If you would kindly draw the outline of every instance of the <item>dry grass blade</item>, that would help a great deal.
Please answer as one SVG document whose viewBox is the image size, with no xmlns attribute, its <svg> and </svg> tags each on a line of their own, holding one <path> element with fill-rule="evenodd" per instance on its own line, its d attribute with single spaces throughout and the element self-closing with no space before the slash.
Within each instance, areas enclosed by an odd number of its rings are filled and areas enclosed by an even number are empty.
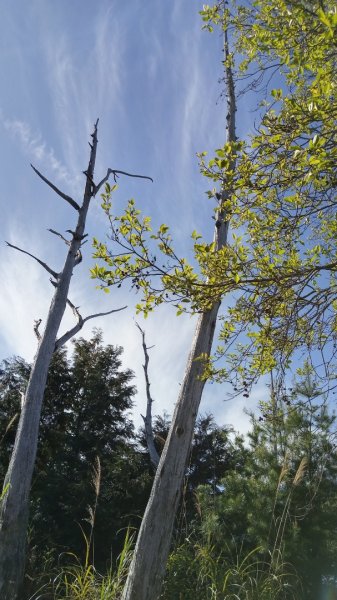
<svg viewBox="0 0 337 600">
<path fill-rule="evenodd" d="M 92 485 L 94 489 L 96 497 L 97 499 L 98 497 L 100 492 L 101 478 L 101 465 L 100 461 L 99 456 L 96 456 L 95 460 L 95 464 L 93 465 L 92 472 Z"/>
<path fill-rule="evenodd" d="M 279 489 L 280 485 L 285 478 L 288 474 L 290 469 L 289 464 L 289 457 L 288 453 L 286 453 L 284 458 L 280 474 L 277 486 L 277 492 Z"/>
<path fill-rule="evenodd" d="M 308 466 L 308 461 L 307 457 L 302 457 L 301 461 L 298 468 L 293 480 L 293 485 L 296 486 L 300 483 L 304 476 Z"/>
</svg>

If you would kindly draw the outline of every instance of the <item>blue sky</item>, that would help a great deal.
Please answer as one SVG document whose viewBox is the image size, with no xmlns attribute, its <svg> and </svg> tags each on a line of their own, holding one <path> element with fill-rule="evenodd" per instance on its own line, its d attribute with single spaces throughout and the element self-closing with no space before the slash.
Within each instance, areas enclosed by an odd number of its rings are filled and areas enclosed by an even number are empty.
<svg viewBox="0 0 337 600">
<path fill-rule="evenodd" d="M 100 180 L 108 167 L 149 175 L 155 180 L 153 184 L 140 180 L 120 179 L 115 201 L 119 213 L 130 197 L 135 197 L 138 206 L 156 222 L 170 224 L 179 252 L 187 254 L 191 248 L 190 233 L 196 228 L 211 240 L 213 235 L 212 206 L 205 194 L 209 184 L 199 175 L 196 152 L 215 149 L 224 142 L 225 107 L 221 99 L 221 35 L 202 31 L 199 13 L 203 3 L 193 0 L 129 0 L 125 3 L 112 0 L 57 0 L 6 0 L 0 0 L 2 18 L 0 26 L 0 63 L 2 82 L 0 105 L 1 222 L 0 271 L 2 290 L 0 301 L 0 359 L 16 353 L 31 361 L 37 348 L 32 326 L 35 318 L 45 319 L 53 290 L 46 272 L 26 256 L 6 247 L 4 239 L 37 255 L 57 270 L 62 266 L 66 247 L 46 230 L 50 227 L 63 233 L 75 224 L 75 212 L 39 180 L 29 166 L 30 161 L 66 193 L 80 200 L 84 182 L 82 172 L 87 166 L 89 148 L 87 143 L 95 120 L 100 119 L 96 179 Z M 70 297 L 81 309 L 83 316 L 128 304 L 126 312 L 96 320 L 95 325 L 103 328 L 105 342 L 123 345 L 124 364 L 136 371 L 138 391 L 135 419 L 138 425 L 145 405 L 140 338 L 134 324 L 136 297 L 125 288 L 107 295 L 97 291 L 89 275 L 91 249 L 89 242 L 84 248 L 84 262 L 75 270 Z M 195 321 L 188 316 L 177 318 L 170 307 L 163 307 L 145 322 L 137 318 L 146 330 L 148 345 L 154 345 L 150 364 L 154 412 L 172 411 L 182 377 Z M 219 423 L 231 423 L 244 431 L 248 418 L 242 413 L 243 399 L 223 403 L 227 389 L 223 386 L 207 385 L 201 410 L 213 412 Z M 108 225 L 97 201 L 91 207 L 87 228 L 89 235 L 104 239 Z M 239 135 L 248 134 L 251 120 L 248 106 L 241 102 L 238 113 Z M 72 325 L 72 315 L 67 312 L 62 330 Z M 91 335 L 91 321 L 80 334 L 86 337 Z M 251 408 L 259 393 L 258 387 L 250 401 Z"/>
</svg>

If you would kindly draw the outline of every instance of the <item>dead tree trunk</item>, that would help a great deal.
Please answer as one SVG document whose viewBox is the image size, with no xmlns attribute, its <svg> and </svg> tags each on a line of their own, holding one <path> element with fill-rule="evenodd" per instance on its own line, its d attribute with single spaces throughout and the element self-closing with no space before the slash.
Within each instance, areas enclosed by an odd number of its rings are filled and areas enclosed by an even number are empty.
<svg viewBox="0 0 337 600">
<path fill-rule="evenodd" d="M 145 435 L 147 446 L 153 468 L 155 471 L 158 465 L 160 457 L 155 446 L 154 439 L 152 423 L 152 406 L 153 400 L 151 396 L 150 387 L 150 382 L 148 372 L 149 357 L 148 352 L 148 347 L 146 346 L 145 333 L 143 329 L 142 329 L 137 322 L 136 325 L 140 332 L 142 337 L 142 343 L 144 355 L 144 363 L 143 367 L 145 379 L 146 391 L 147 403 L 146 416 L 141 415 L 143 419 L 144 423 Z"/>
<path fill-rule="evenodd" d="M 203 366 L 198 357 L 203 354 L 210 355 L 220 302 L 216 302 L 213 307 L 199 317 L 191 350 L 186 367 L 184 379 L 171 424 L 168 437 L 157 469 L 151 495 L 143 518 L 126 584 L 123 593 L 122 600 L 158 600 L 160 593 L 170 547 L 173 527 L 192 441 L 195 423 L 205 382 L 202 378 Z M 229 61 L 225 61 L 226 69 L 225 75 L 227 96 L 226 138 L 229 143 L 235 141 L 235 96 L 233 79 Z M 227 243 L 228 223 L 220 206 L 229 196 L 229 190 L 222 190 L 219 209 L 217 217 L 215 235 L 216 251 Z M 229 58 L 227 37 L 225 33 L 225 57 Z"/>
<path fill-rule="evenodd" d="M 53 352 L 65 343 L 80 330 L 85 322 L 93 317 L 114 312 L 114 310 L 82 318 L 77 308 L 68 299 L 69 287 L 74 268 L 81 260 L 80 248 L 83 243 L 86 219 L 90 201 L 113 173 L 114 178 L 120 173 L 134 177 L 128 173 L 108 169 L 107 175 L 96 187 L 93 180 L 97 146 L 97 120 L 92 137 L 91 150 L 88 168 L 85 173 L 86 181 L 82 205 L 80 206 L 70 197 L 59 190 L 33 167 L 35 171 L 49 186 L 79 213 L 75 231 L 70 231 L 71 237 L 69 241 L 53 230 L 49 230 L 60 237 L 69 247 L 63 270 L 58 274 L 42 261 L 24 250 L 10 244 L 9 245 L 37 260 L 48 272 L 52 277 L 55 292 L 51 303 L 44 332 L 41 336 L 38 331 L 39 321 L 35 326 L 35 332 L 39 340 L 39 345 L 32 369 L 24 400 L 13 451 L 4 484 L 4 489 L 0 512 L 0 600 L 15 600 L 19 596 L 24 576 L 26 535 L 29 507 L 29 495 L 36 454 L 41 409 L 48 371 Z M 75 313 L 78 322 L 73 328 L 57 340 L 57 334 L 67 303 Z"/>
<path fill-rule="evenodd" d="M 86 183 L 82 207 L 69 198 L 68 202 L 78 211 L 78 220 L 76 229 L 73 233 L 63 270 L 59 275 L 46 268 L 53 276 L 56 289 L 51 304 L 44 333 L 41 338 L 28 384 L 17 432 L 13 451 L 4 484 L 5 493 L 1 504 L 0 521 L 0 597 L 4 600 L 13 600 L 17 597 L 23 581 L 25 562 L 26 533 L 28 520 L 29 496 L 32 475 L 35 462 L 41 409 L 50 361 L 55 348 L 57 334 L 66 307 L 69 287 L 73 269 L 77 262 L 84 233 L 86 218 L 90 200 L 93 194 L 93 178 L 97 144 L 97 123 L 94 133 L 88 170 L 86 174 Z"/>
</svg>

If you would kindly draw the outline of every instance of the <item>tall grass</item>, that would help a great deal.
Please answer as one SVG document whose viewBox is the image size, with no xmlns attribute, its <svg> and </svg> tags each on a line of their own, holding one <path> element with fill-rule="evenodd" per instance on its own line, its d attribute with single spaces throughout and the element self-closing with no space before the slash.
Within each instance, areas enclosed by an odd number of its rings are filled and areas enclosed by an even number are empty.
<svg viewBox="0 0 337 600">
<path fill-rule="evenodd" d="M 133 541 L 133 535 L 127 530 L 123 548 L 118 558 L 114 570 L 112 567 L 106 575 L 100 574 L 95 568 L 93 564 L 82 564 L 76 555 L 71 553 L 67 554 L 67 558 L 70 562 L 65 566 L 60 568 L 58 573 L 53 576 L 50 572 L 49 582 L 43 585 L 29 600 L 119 600 L 123 589 L 132 555 Z M 88 537 L 85 543 L 89 543 Z"/>
<path fill-rule="evenodd" d="M 219 550 L 208 543 L 193 542 L 188 538 L 170 557 L 168 565 L 168 571 L 162 600 L 294 600 L 298 598 L 299 584 L 297 577 L 290 565 L 285 564 L 279 556 L 277 562 L 273 560 L 271 555 L 266 559 L 262 548 L 258 547 L 245 554 L 241 549 L 235 554 L 226 547 L 219 555 Z"/>
<path fill-rule="evenodd" d="M 121 554 L 119 555 L 115 570 L 111 569 L 106 576 L 100 575 L 92 564 L 87 564 L 83 566 L 78 562 L 63 569 L 54 582 L 54 599 L 57 600 L 65 599 L 70 600 L 117 600 L 120 596 L 123 589 L 131 558 L 133 543 L 133 536 L 127 531 L 123 548 Z"/>
<path fill-rule="evenodd" d="M 214 533 L 206 536 L 196 529 L 183 543 L 172 552 L 169 558 L 166 579 L 161 599 L 166 600 L 297 600 L 302 597 L 300 582 L 292 566 L 283 560 L 283 543 L 286 527 L 290 522 L 289 515 L 293 492 L 304 476 L 307 464 L 303 457 L 295 474 L 291 477 L 286 460 L 282 468 L 276 491 L 269 533 L 269 551 L 261 546 L 248 550 L 233 543 L 229 544 L 214 537 Z M 131 559 L 134 536 L 127 531 L 123 549 L 114 568 L 105 575 L 101 575 L 94 567 L 94 530 L 101 476 L 99 460 L 96 460 L 92 481 L 95 497 L 93 506 L 88 508 L 90 530 L 87 536 L 82 528 L 86 551 L 83 565 L 75 554 L 68 553 L 66 557 L 68 564 L 60 569 L 58 573 L 31 598 L 31 600 L 120 600 Z M 276 506 L 281 483 L 290 475 L 290 487 L 280 516 L 276 518 Z"/>
<path fill-rule="evenodd" d="M 94 498 L 93 505 L 87 508 L 88 516 L 85 520 L 89 525 L 89 533 L 86 533 L 83 527 L 79 525 L 82 532 L 85 546 L 85 555 L 83 564 L 75 553 L 67 552 L 62 557 L 67 564 L 63 566 L 55 574 L 55 568 L 50 570 L 47 583 L 41 583 L 37 592 L 32 595 L 29 600 L 116 600 L 120 598 L 127 574 L 131 558 L 134 536 L 127 530 L 122 551 L 117 560 L 115 568 L 111 568 L 106 575 L 101 575 L 94 566 L 94 530 L 101 483 L 101 467 L 99 457 L 96 457 L 92 470 L 91 484 L 94 491 Z M 43 578 L 41 575 L 41 582 L 46 576 L 46 568 Z"/>
<path fill-rule="evenodd" d="M 285 535 L 287 527 L 291 526 L 290 511 L 294 490 L 302 481 L 307 468 L 307 459 L 303 456 L 294 475 L 290 473 L 288 457 L 286 456 L 282 466 L 275 492 L 267 544 L 253 548 L 237 547 L 234 541 L 219 538 L 219 534 L 212 520 L 212 509 L 206 516 L 206 527 L 197 528 L 170 556 L 165 587 L 161 600 L 297 600 L 303 597 L 300 581 L 292 565 L 284 560 Z M 280 516 L 276 516 L 276 509 L 281 489 L 281 484 L 286 481 L 288 486 L 288 492 L 283 501 L 283 509 Z M 212 525 L 207 531 L 207 521 Z"/>
</svg>

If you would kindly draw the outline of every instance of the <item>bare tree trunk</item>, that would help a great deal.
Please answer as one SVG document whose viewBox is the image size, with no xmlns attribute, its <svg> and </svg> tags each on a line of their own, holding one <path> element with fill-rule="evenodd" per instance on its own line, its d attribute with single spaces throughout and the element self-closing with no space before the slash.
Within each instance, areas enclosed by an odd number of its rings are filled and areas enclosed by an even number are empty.
<svg viewBox="0 0 337 600">
<path fill-rule="evenodd" d="M 97 122 L 94 132 L 88 169 L 86 173 L 86 183 L 82 206 L 80 207 L 71 199 L 58 192 L 65 199 L 78 211 L 78 220 L 76 229 L 72 236 L 63 270 L 60 274 L 52 273 L 56 280 L 54 284 L 56 288 L 47 319 L 45 330 L 41 338 L 29 380 L 11 458 L 4 485 L 4 496 L 1 503 L 0 522 L 0 600 L 15 600 L 19 595 L 24 575 L 26 536 L 29 507 L 29 495 L 36 454 L 41 409 L 48 371 L 52 355 L 55 349 L 57 333 L 66 307 L 69 287 L 74 267 L 77 263 L 84 234 L 85 223 L 90 201 L 95 191 L 93 180 L 97 143 Z"/>
<path fill-rule="evenodd" d="M 190 354 L 188 359 L 182 388 L 176 406 L 168 437 L 157 470 L 149 501 L 143 518 L 126 584 L 123 593 L 122 600 L 158 600 L 160 593 L 170 547 L 175 517 L 179 502 L 197 415 L 205 382 L 202 378 L 203 366 L 201 361 L 196 359 L 202 355 L 210 355 L 220 302 L 199 317 Z M 235 141 L 235 92 L 230 63 L 225 61 L 225 74 L 227 94 L 226 138 L 229 143 Z M 228 223 L 222 210 L 221 205 L 229 195 L 229 191 L 222 190 L 220 206 L 217 217 L 215 237 L 217 251 L 227 243 Z M 227 36 L 225 32 L 225 58 L 229 58 Z"/>
<path fill-rule="evenodd" d="M 145 379 L 146 391 L 147 403 L 146 416 L 141 415 L 143 419 L 144 423 L 145 435 L 147 446 L 153 468 L 155 471 L 158 465 L 160 457 L 155 446 L 154 439 L 152 423 L 152 406 L 153 400 L 151 396 L 150 387 L 150 382 L 148 372 L 149 356 L 147 351 L 148 347 L 146 346 L 145 333 L 143 329 L 142 329 L 137 322 L 136 325 L 140 332 L 142 337 L 142 343 L 144 355 L 144 363 L 143 367 Z"/>
</svg>

